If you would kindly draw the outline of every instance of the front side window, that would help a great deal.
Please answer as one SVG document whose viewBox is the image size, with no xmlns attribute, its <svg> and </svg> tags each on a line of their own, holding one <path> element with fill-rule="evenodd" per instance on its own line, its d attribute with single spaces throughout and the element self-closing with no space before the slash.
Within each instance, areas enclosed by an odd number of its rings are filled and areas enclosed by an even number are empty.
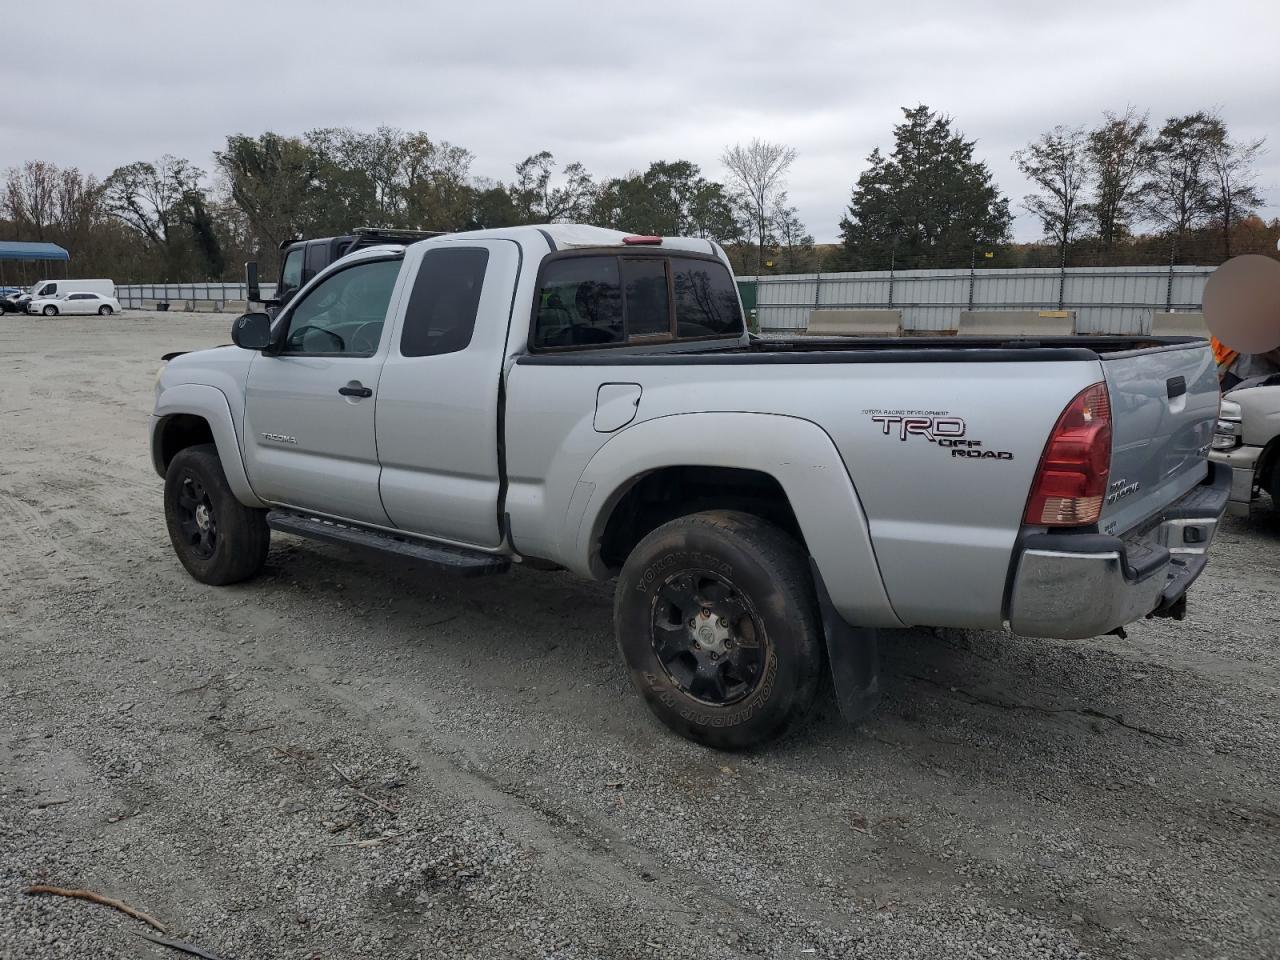
<svg viewBox="0 0 1280 960">
<path fill-rule="evenodd" d="M 676 306 L 677 336 L 683 338 L 703 337 L 716 335 L 737 336 L 743 332 L 743 321 L 736 289 L 731 276 L 722 264 L 692 258 L 673 258 L 671 262 Z"/>
<path fill-rule="evenodd" d="M 41 288 L 39 296 L 46 297 L 50 297 L 55 296 L 58 292 L 58 287 L 56 283 L 50 283 Z"/>
<path fill-rule="evenodd" d="M 534 347 L 555 347 L 597 345 L 623 342 L 623 311 L 617 258 L 613 256 L 581 256 L 552 261 L 544 271 L 535 321 Z"/>
<path fill-rule="evenodd" d="M 443 248 L 428 251 L 422 259 L 407 306 L 400 346 L 400 353 L 406 357 L 434 356 L 460 351 L 468 346 L 473 335 L 489 252 L 481 248 Z"/>
<path fill-rule="evenodd" d="M 281 275 L 280 289 L 276 295 L 283 300 L 298 290 L 302 282 L 302 275 L 304 251 L 301 247 L 293 250 L 286 256 Z"/>
<path fill-rule="evenodd" d="M 368 355 L 376 352 L 401 262 L 397 259 L 359 263 L 329 275 L 297 301 L 290 315 L 288 332 L 285 342 L 285 352 Z"/>
</svg>

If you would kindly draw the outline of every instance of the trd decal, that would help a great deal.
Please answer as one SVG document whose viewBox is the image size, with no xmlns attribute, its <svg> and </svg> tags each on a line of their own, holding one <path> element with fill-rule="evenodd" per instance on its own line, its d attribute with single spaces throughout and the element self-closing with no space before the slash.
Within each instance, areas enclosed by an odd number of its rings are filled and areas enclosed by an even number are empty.
<svg viewBox="0 0 1280 960">
<path fill-rule="evenodd" d="M 964 420 L 953 417 L 909 416 L 882 414 L 872 414 L 871 419 L 881 425 L 885 435 L 896 434 L 901 441 L 905 441 L 909 435 L 920 435 L 932 442 L 936 442 L 938 438 L 955 438 L 964 436 L 966 429 Z"/>
<path fill-rule="evenodd" d="M 967 426 L 962 418 L 952 416 L 946 411 L 902 411 L 864 410 L 871 420 L 880 426 L 882 435 L 895 437 L 901 442 L 906 442 L 909 437 L 921 437 L 927 441 L 950 451 L 951 459 L 961 459 L 1013 460 L 1015 455 L 1010 451 L 985 449 L 982 441 L 966 438 Z"/>
</svg>

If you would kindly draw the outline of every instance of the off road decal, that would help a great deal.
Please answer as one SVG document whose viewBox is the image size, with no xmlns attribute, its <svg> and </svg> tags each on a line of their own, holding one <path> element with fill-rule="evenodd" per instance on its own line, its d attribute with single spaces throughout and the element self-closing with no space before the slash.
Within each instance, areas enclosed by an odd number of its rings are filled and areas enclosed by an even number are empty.
<svg viewBox="0 0 1280 960">
<path fill-rule="evenodd" d="M 862 412 L 881 428 L 882 435 L 894 437 L 901 442 L 918 437 L 949 451 L 952 459 L 1014 460 L 1012 451 L 987 449 L 981 441 L 967 437 L 967 426 L 964 419 L 950 415 L 948 411 L 866 409 Z"/>
</svg>

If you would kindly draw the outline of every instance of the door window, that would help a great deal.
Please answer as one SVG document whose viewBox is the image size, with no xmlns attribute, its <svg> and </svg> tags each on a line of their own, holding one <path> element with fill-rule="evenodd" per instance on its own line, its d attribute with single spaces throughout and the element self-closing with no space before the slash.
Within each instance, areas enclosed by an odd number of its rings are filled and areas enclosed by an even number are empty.
<svg viewBox="0 0 1280 960">
<path fill-rule="evenodd" d="M 284 347 L 285 353 L 371 355 L 376 351 L 401 263 L 399 259 L 358 263 L 328 276 L 296 302 L 289 316 L 289 328 Z"/>
<path fill-rule="evenodd" d="M 284 300 L 298 290 L 302 282 L 302 274 L 304 250 L 300 247 L 291 251 L 286 257 L 281 274 L 280 290 L 276 293 L 279 299 Z"/>
<path fill-rule="evenodd" d="M 51 297 L 56 295 L 58 291 L 58 287 L 56 283 L 51 283 L 43 286 L 38 294 L 41 297 Z"/>
<path fill-rule="evenodd" d="M 420 264 L 406 311 L 400 347 L 401 356 L 410 357 L 433 356 L 464 350 L 469 344 L 473 335 L 489 253 L 483 248 L 443 248 L 427 251 Z"/>
</svg>

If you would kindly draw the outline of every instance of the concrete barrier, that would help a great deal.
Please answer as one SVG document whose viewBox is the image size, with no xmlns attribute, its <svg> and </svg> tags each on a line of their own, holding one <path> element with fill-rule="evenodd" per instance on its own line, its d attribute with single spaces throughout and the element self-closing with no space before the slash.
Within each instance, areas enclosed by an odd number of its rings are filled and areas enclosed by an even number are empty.
<svg viewBox="0 0 1280 960">
<path fill-rule="evenodd" d="M 1155 336 L 1193 336 L 1209 338 L 1210 332 L 1206 326 L 1203 313 L 1198 311 L 1173 312 L 1153 311 L 1151 317 L 1151 326 L 1150 335 Z"/>
<path fill-rule="evenodd" d="M 902 336 L 902 312 L 898 310 L 874 309 L 845 309 L 841 310 L 814 310 L 810 313 L 805 334 L 811 336 Z"/>
<path fill-rule="evenodd" d="M 1075 331 L 1075 315 L 1073 311 L 1053 311 L 1012 310 L 1008 311 L 959 311 L 958 335 L 1025 337 L 1071 336 Z"/>
</svg>

